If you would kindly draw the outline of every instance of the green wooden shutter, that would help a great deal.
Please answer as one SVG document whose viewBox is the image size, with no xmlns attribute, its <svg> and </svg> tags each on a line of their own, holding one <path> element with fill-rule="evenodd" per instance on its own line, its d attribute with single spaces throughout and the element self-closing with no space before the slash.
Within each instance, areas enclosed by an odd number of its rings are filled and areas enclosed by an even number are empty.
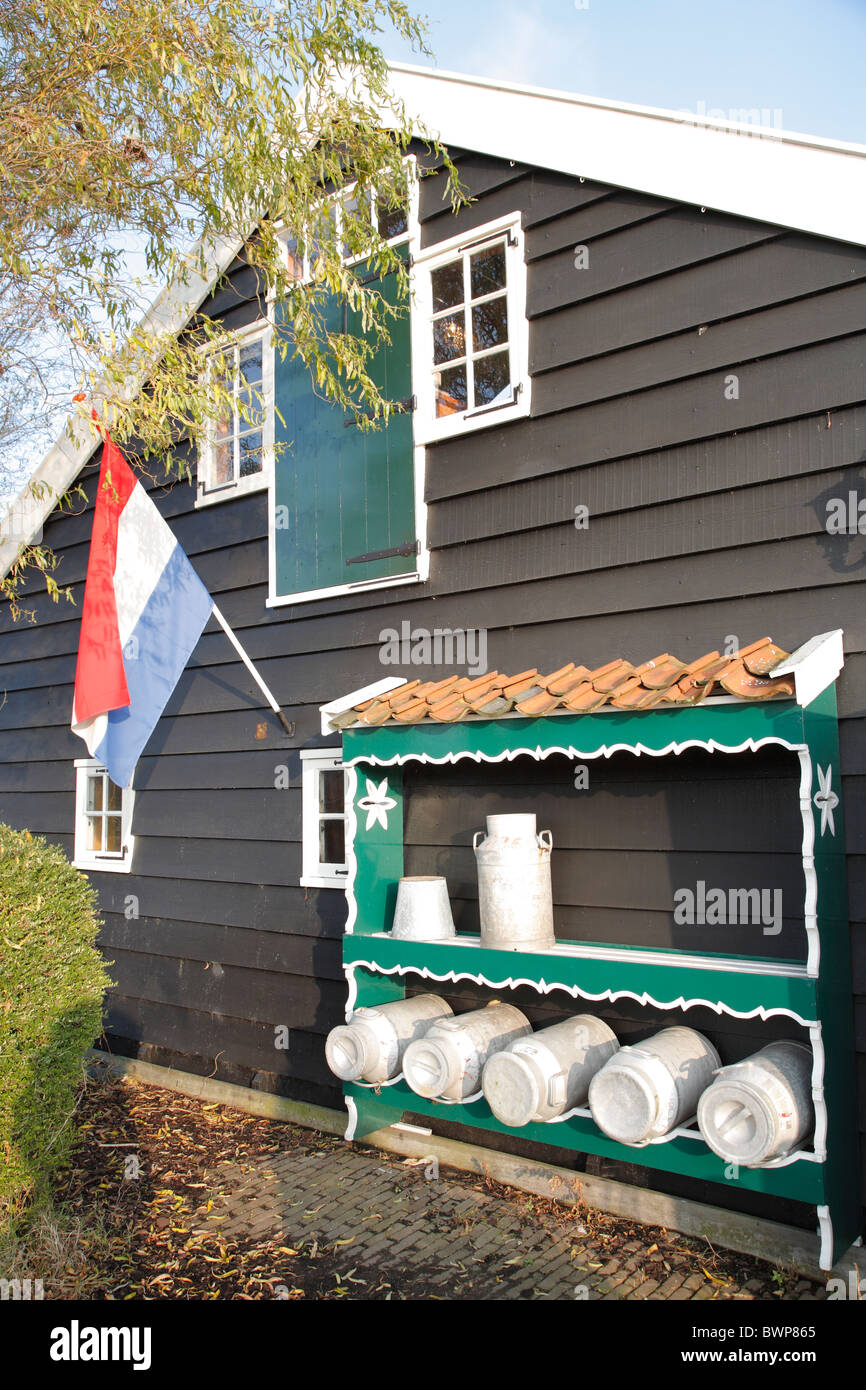
<svg viewBox="0 0 866 1390">
<path fill-rule="evenodd" d="M 317 396 L 308 370 L 299 360 L 275 363 L 275 401 L 285 423 L 275 420 L 277 449 L 274 492 L 275 598 L 415 572 L 415 508 L 411 410 L 394 415 L 386 428 L 363 431 L 350 421 L 344 410 Z M 371 376 L 387 398 L 403 402 L 411 397 L 410 330 L 408 315 L 390 324 L 391 342 L 376 353 L 371 366 Z M 327 330 L 361 334 L 358 316 L 334 300 L 324 312 Z M 357 557 L 407 547 L 411 553 L 346 564 Z M 396 277 L 390 274 L 382 283 L 382 292 L 396 303 Z"/>
</svg>

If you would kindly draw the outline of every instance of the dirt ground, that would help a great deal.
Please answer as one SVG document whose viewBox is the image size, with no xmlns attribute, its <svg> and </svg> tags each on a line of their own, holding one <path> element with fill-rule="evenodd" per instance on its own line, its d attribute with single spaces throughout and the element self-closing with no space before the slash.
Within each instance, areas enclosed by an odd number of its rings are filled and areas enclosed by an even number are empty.
<svg viewBox="0 0 866 1390">
<path fill-rule="evenodd" d="M 488 1277 L 486 1293 L 480 1294 L 479 1274 L 463 1279 L 464 1259 L 456 1258 L 453 1278 L 446 1263 L 426 1260 L 418 1247 L 399 1259 L 347 1258 L 354 1237 L 323 1238 L 312 1217 L 300 1238 L 262 1228 L 230 1235 L 220 1228 L 226 1204 L 241 1190 L 245 1202 L 269 1164 L 299 1173 L 316 1158 L 333 1169 L 346 1159 L 344 1142 L 297 1126 L 274 1122 L 129 1080 L 90 1080 L 81 1093 L 76 1120 L 78 1137 L 73 1162 L 57 1182 L 53 1211 L 37 1215 L 18 1237 L 0 1246 L 0 1275 L 43 1279 L 45 1299 L 127 1300 L 134 1299 L 402 1299 L 497 1297 L 497 1284 L 505 1298 L 510 1270 Z M 458 1238 L 474 1191 L 478 1208 L 494 1208 L 517 1242 L 537 1244 L 540 1226 L 551 1241 L 541 1249 L 569 1249 L 587 1275 L 625 1270 L 635 1297 L 668 1297 L 663 1290 L 680 1286 L 678 1297 L 769 1299 L 824 1297 L 823 1287 L 762 1263 L 665 1230 L 640 1226 L 581 1207 L 561 1205 L 444 1169 L 440 1181 L 459 1189 L 460 1216 L 447 1205 L 429 1218 L 441 1238 Z M 400 1202 L 426 1195 L 411 1188 L 426 1181 L 418 1162 L 358 1148 L 376 1163 L 375 1170 Z M 481 1275 L 494 1257 L 492 1250 L 471 1258 Z M 606 1296 L 596 1278 L 594 1298 Z M 351 1230 L 351 1206 L 342 1218 Z"/>
</svg>

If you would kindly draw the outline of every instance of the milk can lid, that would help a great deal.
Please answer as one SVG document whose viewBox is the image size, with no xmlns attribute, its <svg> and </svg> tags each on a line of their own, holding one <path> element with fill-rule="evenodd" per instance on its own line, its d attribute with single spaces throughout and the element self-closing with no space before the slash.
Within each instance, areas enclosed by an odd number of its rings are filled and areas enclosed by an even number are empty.
<svg viewBox="0 0 866 1390">
<path fill-rule="evenodd" d="M 347 1081 L 356 1080 L 362 1076 L 366 1062 L 366 1050 L 364 1046 L 364 1040 L 357 1027 L 342 1025 L 333 1029 L 326 1039 L 325 1049 L 327 1062 L 332 1072 L 341 1079 Z"/>
<path fill-rule="evenodd" d="M 405 1080 L 412 1090 L 426 1098 L 434 1098 L 440 1096 L 447 1088 L 452 1078 L 453 1064 L 443 1048 L 430 1038 L 421 1038 L 410 1044 L 404 1055 L 403 1068 Z M 453 1020 L 442 1019 L 443 1026 Z"/>
<path fill-rule="evenodd" d="M 628 1066 L 613 1066 L 606 1064 L 591 1081 L 589 1092 L 589 1104 L 594 1121 L 609 1137 L 624 1143 L 642 1143 L 650 1134 L 658 1114 L 658 1098 L 652 1084 L 640 1071 Z"/>
<path fill-rule="evenodd" d="M 777 1128 L 769 1104 L 759 1091 L 741 1079 L 729 1081 L 720 1078 L 703 1093 L 698 1103 L 698 1125 L 707 1144 L 716 1154 L 728 1162 L 745 1165 L 762 1162 L 776 1146 Z"/>
<path fill-rule="evenodd" d="M 486 1064 L 483 1072 L 482 1085 L 485 1097 L 494 1115 L 501 1123 L 514 1127 L 526 1125 L 538 1111 L 541 1099 L 539 1083 L 531 1064 L 521 1055 L 511 1052 L 501 1052 L 493 1055 Z"/>
</svg>

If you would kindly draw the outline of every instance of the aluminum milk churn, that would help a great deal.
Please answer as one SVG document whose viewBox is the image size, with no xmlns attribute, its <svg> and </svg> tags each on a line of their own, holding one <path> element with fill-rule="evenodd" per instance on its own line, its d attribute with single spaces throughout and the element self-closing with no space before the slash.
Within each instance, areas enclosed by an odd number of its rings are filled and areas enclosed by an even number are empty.
<svg viewBox="0 0 866 1390">
<path fill-rule="evenodd" d="M 432 1023 L 452 1013 L 450 1006 L 441 998 L 432 994 L 424 994 L 409 999 L 397 1000 L 380 1006 L 357 1008 L 348 1024 L 335 1027 L 326 1039 L 326 1059 L 332 1072 L 345 1081 L 364 1080 L 373 1083 L 389 1080 L 398 1075 L 405 1051 L 411 1042 L 423 1036 Z"/>
<path fill-rule="evenodd" d="M 425 1036 L 408 1047 L 403 1062 L 404 1077 L 411 1089 L 423 1097 L 461 1100 L 478 1092 L 483 1067 L 489 1057 L 531 1032 L 531 1026 L 523 1013 L 512 1005 L 493 1003 L 481 1009 L 435 1022 Z"/>
<path fill-rule="evenodd" d="M 547 1121 L 585 1103 L 591 1078 L 619 1048 L 615 1034 L 604 1021 L 591 1015 L 578 1015 L 563 1022 L 539 1031 L 491 1057 L 485 1065 L 481 1082 L 485 1097 L 496 1119 L 510 1126 Z"/>
<path fill-rule="evenodd" d="M 675 1025 L 665 1029 L 637 1045 L 622 1047 L 593 1078 L 589 1090 L 589 1103 L 594 1121 L 608 1136 L 625 1144 L 641 1145 L 660 1137 L 694 1115 L 700 1095 L 709 1084 L 721 1061 L 715 1048 L 699 1031 Z"/>
<path fill-rule="evenodd" d="M 726 1161 L 746 1166 L 758 1165 L 786 1154 L 798 1146 L 810 1131 L 814 1122 L 811 1092 L 812 1053 L 810 1048 L 796 1041 L 776 1041 L 740 1062 L 721 1068 L 713 1082 L 703 1094 L 698 1105 L 698 1125 L 709 1147 Z"/>
<path fill-rule="evenodd" d="M 473 838 L 478 877 L 481 945 L 506 950 L 548 949 L 555 945 L 550 864 L 552 841 L 549 830 L 536 834 L 536 815 L 529 813 L 491 815 L 487 817 L 487 833 L 479 845 L 480 830 Z"/>
</svg>

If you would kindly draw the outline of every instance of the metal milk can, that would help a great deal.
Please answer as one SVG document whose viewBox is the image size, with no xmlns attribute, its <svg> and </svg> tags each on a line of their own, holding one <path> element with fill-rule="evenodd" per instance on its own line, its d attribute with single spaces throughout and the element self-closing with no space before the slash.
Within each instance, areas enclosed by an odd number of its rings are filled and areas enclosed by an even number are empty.
<svg viewBox="0 0 866 1390">
<path fill-rule="evenodd" d="M 486 836 L 478 843 L 484 832 L 478 831 L 473 838 L 478 877 L 481 946 L 507 950 L 548 949 L 555 945 L 550 864 L 553 839 L 549 831 L 536 832 L 536 815 L 531 813 L 488 815 Z"/>
<path fill-rule="evenodd" d="M 698 1104 L 698 1125 L 709 1147 L 727 1162 L 746 1166 L 759 1165 L 785 1155 L 798 1147 L 813 1127 L 814 1121 L 811 1088 L 812 1053 L 810 1048 L 796 1041 L 778 1041 L 769 1044 L 743 1061 L 721 1068 L 712 1084 L 703 1093 Z"/>
<path fill-rule="evenodd" d="M 606 1135 L 624 1144 L 643 1145 L 659 1138 L 695 1114 L 699 1099 L 720 1065 L 720 1058 L 713 1044 L 699 1031 L 683 1026 L 671 1026 L 638 1044 L 621 1047 L 593 1077 L 589 1087 L 589 1105 L 594 1121 Z"/>
<path fill-rule="evenodd" d="M 363 1080 L 370 1083 L 381 1083 L 398 1075 L 405 1052 L 412 1042 L 422 1037 L 435 1021 L 451 1015 L 451 1007 L 445 1000 L 432 993 L 394 1001 L 375 1007 L 362 1007 L 355 1010 L 349 1022 L 331 1029 L 325 1045 L 327 1063 L 333 1073 L 345 1081 Z"/>
<path fill-rule="evenodd" d="M 455 1017 L 446 1017 L 436 1020 L 420 1039 L 411 1043 L 406 1050 L 403 1061 L 404 1078 L 411 1089 L 425 1098 L 444 1098 L 458 1101 L 476 1093 L 484 1066 L 490 1056 L 531 1033 L 531 1025 L 523 1013 L 514 1006 L 497 1002 Z"/>
<path fill-rule="evenodd" d="M 482 1089 L 492 1112 L 501 1123 L 515 1128 L 533 1122 L 546 1122 L 586 1102 L 591 1079 L 619 1048 L 615 1034 L 603 1020 L 591 1015 L 578 1015 L 512 1043 L 507 1049 L 496 1053 L 486 1062 L 482 1077 Z"/>
</svg>

